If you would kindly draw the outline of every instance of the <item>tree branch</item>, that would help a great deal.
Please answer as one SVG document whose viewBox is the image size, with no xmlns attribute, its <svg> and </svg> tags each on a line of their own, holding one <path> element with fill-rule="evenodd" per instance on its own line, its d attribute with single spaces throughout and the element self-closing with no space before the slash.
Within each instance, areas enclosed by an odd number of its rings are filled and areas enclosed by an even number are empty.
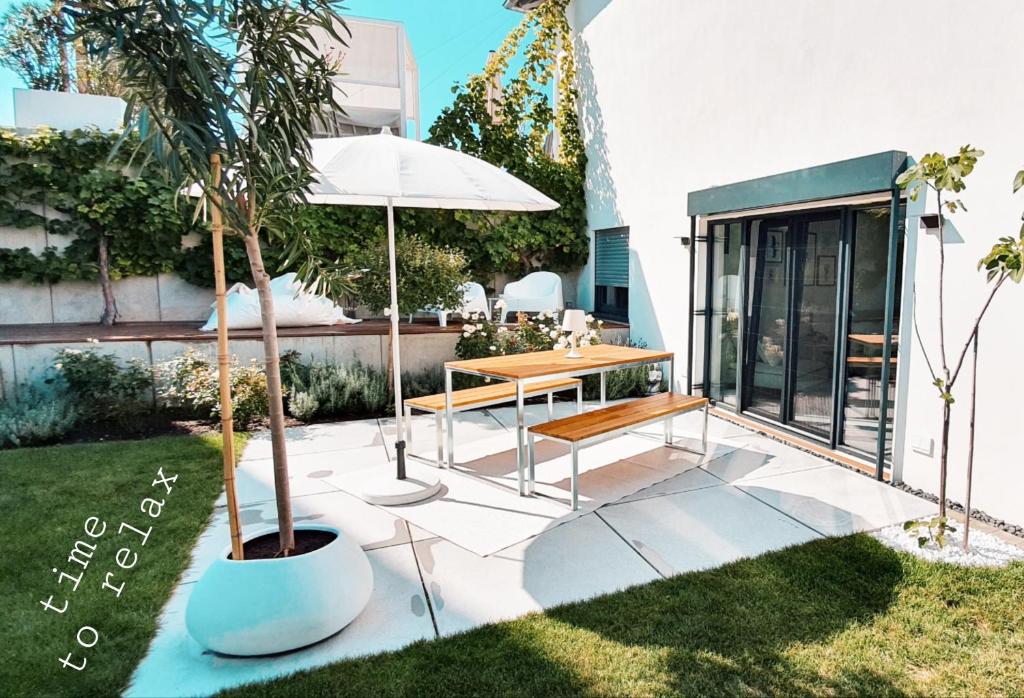
<svg viewBox="0 0 1024 698">
<path fill-rule="evenodd" d="M 981 309 L 975 321 L 970 334 L 967 339 L 961 352 L 955 369 L 949 381 L 949 387 L 946 389 L 950 389 L 957 378 L 961 369 L 964 360 L 974 338 L 978 331 L 980 324 L 996 293 L 1004 282 L 1009 276 L 1004 272 L 999 278 Z"/>
</svg>

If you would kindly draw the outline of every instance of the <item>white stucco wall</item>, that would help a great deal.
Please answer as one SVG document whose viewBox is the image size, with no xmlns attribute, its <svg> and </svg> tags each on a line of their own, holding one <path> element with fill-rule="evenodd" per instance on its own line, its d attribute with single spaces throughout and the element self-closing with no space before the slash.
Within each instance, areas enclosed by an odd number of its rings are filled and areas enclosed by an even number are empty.
<svg viewBox="0 0 1024 698">
<path fill-rule="evenodd" d="M 952 0 L 775 1 L 737 0 L 709 3 L 670 0 L 574 0 L 569 13 L 576 35 L 581 93 L 581 119 L 588 147 L 588 217 L 591 230 L 628 224 L 631 238 L 631 335 L 686 356 L 687 251 L 672 237 L 689 233 L 685 196 L 689 191 L 892 149 L 916 155 L 937 150 L 949 153 L 967 142 L 987 151 L 962 197 L 970 211 L 953 219 L 960 239 L 947 247 L 947 335 L 950 354 L 962 344 L 987 288 L 975 265 L 997 236 L 1017 233 L 1024 196 L 1011 197 L 1011 178 L 1024 164 L 1024 67 L 1019 58 L 1024 5 L 1016 0 L 988 0 L 974 3 Z M 1019 358 L 1024 339 L 1024 287 L 1002 291 L 982 329 L 974 504 L 996 516 L 1024 524 L 1024 410 L 1019 406 L 1024 384 Z M 905 400 L 898 407 L 906 438 L 897 443 L 896 474 L 913 485 L 937 492 L 940 407 L 910 327 L 903 327 L 903 351 L 911 350 Z M 923 238 L 908 257 L 907 290 L 916 277 L 921 328 L 927 347 L 936 345 L 936 240 Z M 951 441 L 950 496 L 962 502 L 969 375 L 958 385 Z M 593 304 L 592 268 L 581 274 L 578 296 L 581 307 Z M 936 440 L 931 457 L 912 450 L 909 443 L 916 438 Z M 909 220 L 907 229 L 917 236 L 917 219 Z"/>
</svg>

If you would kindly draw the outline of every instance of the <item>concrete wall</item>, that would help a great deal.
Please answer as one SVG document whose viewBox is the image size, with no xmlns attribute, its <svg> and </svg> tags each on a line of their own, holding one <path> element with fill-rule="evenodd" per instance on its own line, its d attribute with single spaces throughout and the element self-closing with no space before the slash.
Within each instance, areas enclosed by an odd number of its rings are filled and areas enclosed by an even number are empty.
<svg viewBox="0 0 1024 698">
<path fill-rule="evenodd" d="M 1018 116 L 1024 111 L 1024 66 L 1019 59 L 1020 28 L 1024 25 L 1024 4 L 1013 0 L 966 3 L 959 0 L 829 2 L 732 0 L 712 4 L 671 0 L 574 0 L 568 14 L 576 35 L 581 95 L 581 119 L 588 150 L 588 217 L 591 230 L 628 224 L 631 236 L 631 334 L 686 356 L 687 252 L 673 236 L 689 234 L 685 195 L 689 191 L 892 149 L 918 155 L 937 150 L 950 153 L 966 142 L 987 150 L 962 197 L 970 212 L 956 215 L 947 251 L 947 335 L 950 352 L 958 351 L 988 288 L 974 266 L 998 235 L 1016 234 L 1024 198 L 1011 196 L 1010 182 L 1024 162 L 1024 136 Z M 1024 288 L 1009 287 L 996 300 L 981 333 L 974 504 L 996 516 L 1024 524 L 1024 458 L 1020 444 L 1024 415 L 1018 404 L 1024 385 L 1018 359 L 1024 338 Z M 941 402 L 936 397 L 910 326 L 900 331 L 908 358 L 897 412 L 896 475 L 914 486 L 937 492 Z M 937 240 L 919 237 L 916 216 L 908 219 L 906 290 L 917 284 L 917 310 L 926 346 L 936 346 Z M 962 501 L 970 378 L 964 375 L 958 384 L 951 441 L 949 495 Z M 582 271 L 577 301 L 584 307 L 593 304 L 592 267 Z M 918 453 L 909 444 L 922 439 L 936 442 L 931 454 Z M 912 308 L 906 304 L 902 318 L 909 322 Z"/>
<path fill-rule="evenodd" d="M 18 385 L 34 383 L 45 378 L 58 352 L 64 349 L 93 350 L 114 355 L 124 361 L 136 358 L 153 365 L 182 354 L 190 347 L 205 354 L 212 363 L 216 360 L 216 343 L 212 335 L 209 341 L 190 342 L 168 341 L 125 341 L 98 343 L 42 344 L 4 344 L 0 334 L 0 399 L 15 392 Z M 356 361 L 381 370 L 386 369 L 388 347 L 386 335 L 336 335 L 305 337 L 279 337 L 280 352 L 299 351 L 304 362 L 317 361 L 344 364 Z M 440 368 L 444 362 L 456 359 L 454 349 L 460 335 L 456 331 L 401 335 L 401 349 L 403 373 L 414 373 L 433 368 Z M 230 351 L 242 362 L 263 360 L 262 340 L 231 340 Z M 629 338 L 629 328 L 608 328 L 603 333 L 606 342 L 625 343 Z"/>
<path fill-rule="evenodd" d="M 15 126 L 21 128 L 33 128 L 44 126 L 58 130 L 70 130 L 87 127 L 94 127 L 104 130 L 118 130 L 122 128 L 126 103 L 118 97 L 16 88 L 13 91 Z"/>
</svg>

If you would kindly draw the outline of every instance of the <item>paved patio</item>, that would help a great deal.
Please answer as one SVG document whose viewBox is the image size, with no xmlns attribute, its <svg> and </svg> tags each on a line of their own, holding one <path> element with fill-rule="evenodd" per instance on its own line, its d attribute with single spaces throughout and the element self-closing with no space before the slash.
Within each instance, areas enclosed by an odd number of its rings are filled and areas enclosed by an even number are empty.
<svg viewBox="0 0 1024 698">
<path fill-rule="evenodd" d="M 348 476 L 375 467 L 391 472 L 394 420 L 364 420 L 291 429 L 288 437 L 295 520 L 336 524 L 365 548 L 375 575 L 374 593 L 365 611 L 346 630 L 312 647 L 284 655 L 251 659 L 225 658 L 203 652 L 184 630 L 184 611 L 191 588 L 211 559 L 228 546 L 227 522 L 222 500 L 194 552 L 192 564 L 164 610 L 159 632 L 132 681 L 128 695 L 207 695 L 223 688 L 266 679 L 347 658 L 397 649 L 417 640 L 430 639 L 677 574 L 712 567 L 820 537 L 870 530 L 935 512 L 935 505 L 719 419 L 710 419 L 708 455 L 703 457 L 660 446 L 658 426 L 587 449 L 580 468 L 581 512 L 567 509 L 566 457 L 551 443 L 538 445 L 537 498 L 519 498 L 515 493 L 514 410 L 507 407 L 458 414 L 455 428 L 457 469 L 442 472 L 443 492 L 429 503 L 386 509 L 368 505 L 345 491 Z M 249 529 L 276 523 L 268 434 L 251 439 L 237 473 L 243 525 Z M 432 417 L 415 418 L 411 451 L 428 455 L 434 452 Z M 676 437 L 699 435 L 699 416 L 692 414 L 675 419 Z M 528 406 L 531 422 L 543 419 L 544 406 Z M 558 412 L 571 413 L 573 406 L 562 403 Z"/>
</svg>

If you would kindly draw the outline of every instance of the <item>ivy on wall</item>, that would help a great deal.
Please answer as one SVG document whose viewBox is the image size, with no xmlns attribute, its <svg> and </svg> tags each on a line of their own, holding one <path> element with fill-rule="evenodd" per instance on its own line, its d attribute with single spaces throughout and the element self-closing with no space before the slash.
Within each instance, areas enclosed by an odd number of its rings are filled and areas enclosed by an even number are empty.
<svg viewBox="0 0 1024 698">
<path fill-rule="evenodd" d="M 460 211 L 455 216 L 468 230 L 483 233 L 467 236 L 469 240 L 447 239 L 442 229 L 440 242 L 465 248 L 473 269 L 522 273 L 538 267 L 562 272 L 577 269 L 587 261 L 588 249 L 584 190 L 586 159 L 577 116 L 576 67 L 565 9 L 569 0 L 551 0 L 526 15 L 520 25 L 509 34 L 481 72 L 454 88 L 454 103 L 443 111 L 429 132 L 429 142 L 458 149 L 502 167 L 559 202 L 560 208 L 550 212 L 519 214 Z M 510 60 L 522 52 L 526 62 L 498 91 L 495 87 L 508 71 Z M 553 85 L 556 97 L 554 107 L 548 94 Z"/>
<path fill-rule="evenodd" d="M 64 280 L 95 280 L 98 276 L 97 248 L 99 235 L 106 235 L 109 241 L 112 279 L 178 270 L 182 259 L 182 237 L 199 229 L 185 203 L 176 199 L 176 192 L 152 166 L 129 169 L 125 156 L 108 160 L 118 135 L 89 130 L 66 132 L 40 130 L 28 136 L 0 130 L 0 226 L 24 229 L 42 228 L 51 236 L 64 236 L 68 241 L 62 250 L 52 245 L 37 255 L 28 248 L 13 248 L 0 245 L 0 281 L 22 280 L 31 283 L 53 283 Z"/>
<path fill-rule="evenodd" d="M 506 169 L 560 203 L 556 211 L 524 214 L 406 209 L 397 211 L 397 229 L 433 244 L 463 250 L 473 276 L 486 283 L 495 272 L 519 274 L 538 268 L 569 272 L 585 264 L 588 252 L 584 196 L 585 156 L 576 116 L 575 62 L 564 10 L 568 0 L 551 0 L 525 16 L 479 73 L 453 89 L 454 99 L 430 129 L 428 141 L 469 153 Z M 213 286 L 211 240 L 201 221 L 193 221 L 191 202 L 182 199 L 152 163 L 129 170 L 126 154 L 107 161 L 118 135 L 86 130 L 67 132 L 41 130 L 29 135 L 0 130 L 0 226 L 26 229 L 38 227 L 70 241 L 61 249 L 50 247 L 40 253 L 8 247 L 0 237 L 0 281 L 20 280 L 36 284 L 98 279 L 97 236 L 108 236 L 112 279 L 173 271 L 194 285 Z M 375 207 L 303 206 L 296 223 L 313 242 L 313 250 L 322 260 L 350 261 L 385 235 L 385 211 Z M 224 242 L 228 282 L 252 282 L 243 241 L 229 236 Z M 505 76 L 512 58 L 522 52 L 526 60 L 521 70 L 509 78 L 499 99 L 488 99 L 488 86 Z M 266 267 L 274 273 L 287 272 L 283 250 L 264 249 Z M 181 247 L 188 234 L 198 233 L 198 244 Z M 557 78 L 556 103 L 547 96 Z M 556 133 L 557 149 L 548 147 Z M 118 152 L 132 152 L 129 143 Z"/>
</svg>

